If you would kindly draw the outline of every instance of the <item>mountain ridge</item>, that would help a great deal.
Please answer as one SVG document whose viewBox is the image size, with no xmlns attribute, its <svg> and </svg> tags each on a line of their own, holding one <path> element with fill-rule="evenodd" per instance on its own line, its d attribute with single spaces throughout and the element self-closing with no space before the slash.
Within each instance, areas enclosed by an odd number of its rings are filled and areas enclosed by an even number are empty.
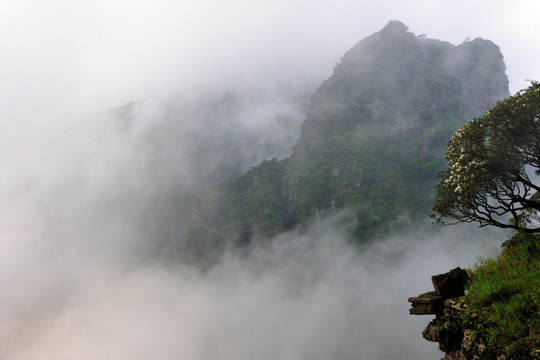
<svg viewBox="0 0 540 360">
<path fill-rule="evenodd" d="M 344 55 L 332 74 L 315 93 L 301 128 L 301 134 L 289 158 L 266 160 L 240 177 L 210 186 L 200 191 L 195 200 L 190 224 L 176 251 L 182 257 L 198 261 L 207 257 L 215 259 L 226 248 L 268 239 L 283 231 L 302 224 L 314 216 L 321 216 L 343 209 L 352 209 L 357 222 L 349 224 L 351 236 L 361 243 L 388 233 L 391 222 L 406 213 L 413 219 L 427 216 L 431 208 L 438 172 L 444 168 L 444 148 L 451 135 L 473 117 L 481 115 L 509 93 L 503 58 L 498 47 L 490 41 L 478 38 L 456 46 L 447 42 L 416 36 L 400 21 L 391 21 L 381 30 L 360 41 Z"/>
</svg>

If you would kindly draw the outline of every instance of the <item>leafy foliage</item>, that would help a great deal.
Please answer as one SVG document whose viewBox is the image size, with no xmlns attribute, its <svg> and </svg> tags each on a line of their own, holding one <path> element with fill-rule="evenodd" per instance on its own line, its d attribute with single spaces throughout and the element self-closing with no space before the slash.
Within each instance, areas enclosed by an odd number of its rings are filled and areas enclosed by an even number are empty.
<svg viewBox="0 0 540 360">
<path fill-rule="evenodd" d="M 504 228 L 511 228 L 530 233 L 540 232 L 540 200 L 539 196 L 540 184 L 531 174 L 540 175 L 540 85 L 534 84 L 530 87 L 500 102 L 484 116 L 474 120 L 463 127 L 453 136 L 447 147 L 447 159 L 450 166 L 442 175 L 442 180 L 438 186 L 438 194 L 434 206 L 434 217 L 438 223 L 443 225 L 459 222 L 477 222 L 482 226 L 492 225 Z M 508 215 L 512 221 L 507 222 Z"/>
</svg>

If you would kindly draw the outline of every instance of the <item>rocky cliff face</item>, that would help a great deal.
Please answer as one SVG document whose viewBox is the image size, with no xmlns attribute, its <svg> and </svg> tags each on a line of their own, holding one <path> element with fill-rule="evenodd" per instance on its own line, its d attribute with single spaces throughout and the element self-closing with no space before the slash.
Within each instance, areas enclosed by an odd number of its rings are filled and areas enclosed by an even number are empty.
<svg viewBox="0 0 540 360">
<path fill-rule="evenodd" d="M 432 280 L 435 290 L 409 299 L 412 305 L 410 315 L 436 315 L 435 319 L 428 324 L 422 335 L 427 341 L 439 343 L 440 350 L 446 353 L 442 360 L 479 360 L 478 355 L 483 353 L 487 347 L 480 341 L 476 341 L 472 331 L 473 327 L 465 325 L 462 319 L 474 320 L 474 314 L 466 314 L 466 305 L 462 303 L 461 298 L 465 293 L 465 288 L 470 279 L 466 271 L 457 267 L 445 274 L 433 275 Z"/>
<path fill-rule="evenodd" d="M 444 149 L 449 138 L 458 128 L 476 116 L 480 116 L 502 98 L 508 96 L 508 85 L 503 58 L 497 46 L 488 40 L 477 39 L 455 46 L 446 42 L 414 36 L 401 22 L 392 21 L 380 31 L 361 41 L 345 54 L 329 79 L 324 82 L 315 94 L 301 130 L 301 135 L 289 159 L 266 161 L 240 178 L 202 189 L 195 202 L 191 224 L 179 248 L 180 253 L 203 254 L 197 248 L 219 248 L 265 238 L 302 223 L 313 216 L 329 213 L 347 207 L 356 213 L 356 224 L 350 226 L 355 239 L 362 241 L 386 234 L 390 223 L 404 213 L 413 217 L 426 216 L 431 209 L 438 172 L 444 168 Z"/>
<path fill-rule="evenodd" d="M 486 345 L 481 341 L 476 341 L 472 329 L 461 326 L 461 320 L 465 315 L 466 305 L 456 300 L 448 299 L 444 301 L 444 307 L 442 312 L 434 321 L 430 322 L 422 334 L 426 340 L 439 343 L 439 349 L 445 353 L 443 360 L 479 360 L 481 355 L 486 351 Z M 505 355 L 493 356 L 494 360 L 501 360 L 505 359 Z"/>
<path fill-rule="evenodd" d="M 400 22 L 392 21 L 385 28 L 360 42 L 346 53 L 330 78 L 324 82 L 314 97 L 312 106 L 303 124 L 301 136 L 289 161 L 285 182 L 290 214 L 298 222 L 324 209 L 350 207 L 359 208 L 363 219 L 368 219 L 358 230 L 363 236 L 370 235 L 374 222 L 386 223 L 402 212 L 421 213 L 431 208 L 431 188 L 438 172 L 444 166 L 443 155 L 447 140 L 456 130 L 474 117 L 481 115 L 499 100 L 508 95 L 507 80 L 504 74 L 504 63 L 498 47 L 489 41 L 478 39 L 456 46 L 438 40 L 420 39 L 413 34 Z"/>
<path fill-rule="evenodd" d="M 493 349 L 486 345 L 481 336 L 477 335 L 482 326 L 477 320 L 478 314 L 468 311 L 468 306 L 462 297 L 458 297 L 449 299 L 444 299 L 433 294 L 422 294 L 421 296 L 408 299 L 413 303 L 413 307 L 410 312 L 414 315 L 436 314 L 436 318 L 430 322 L 422 333 L 422 335 L 427 341 L 439 343 L 439 349 L 445 353 L 441 360 L 500 360 L 523 359 L 520 357 L 511 357 L 507 359 L 506 351 Z M 421 302 L 433 301 L 423 309 Z M 532 353 L 523 360 L 537 358 Z M 437 307 L 433 307 L 433 302 L 437 303 Z"/>
</svg>

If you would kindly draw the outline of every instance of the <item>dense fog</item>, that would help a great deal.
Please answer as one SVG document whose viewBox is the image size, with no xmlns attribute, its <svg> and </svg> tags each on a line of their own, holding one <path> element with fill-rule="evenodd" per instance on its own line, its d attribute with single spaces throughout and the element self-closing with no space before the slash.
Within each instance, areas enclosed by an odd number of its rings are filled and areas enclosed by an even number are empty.
<svg viewBox="0 0 540 360">
<path fill-rule="evenodd" d="M 339 225 L 351 216 L 347 212 L 315 221 L 305 232 L 289 231 L 268 245 L 254 248 L 243 254 L 228 253 L 217 266 L 204 271 L 173 262 L 168 255 L 171 246 L 178 240 L 190 215 L 193 193 L 209 183 L 238 175 L 266 159 L 288 157 L 296 141 L 312 95 L 347 49 L 394 18 L 404 21 L 414 32 L 459 43 L 468 37 L 480 36 L 497 42 L 506 58 L 512 93 L 525 86 L 525 78 L 540 78 L 537 57 L 530 52 L 540 33 L 537 4 L 518 0 L 509 10 L 486 2 L 459 2 L 451 10 L 441 1 L 398 2 L 302 1 L 263 3 L 202 1 L 200 6 L 168 1 L 53 1 L 7 1 L 0 5 L 0 44 L 4 50 L 0 62 L 0 273 L 0 358 L 12 360 L 49 359 L 297 359 L 436 359 L 441 353 L 420 337 L 429 317 L 409 317 L 407 298 L 431 289 L 430 276 L 458 266 L 472 267 L 477 256 L 495 254 L 505 235 L 488 233 L 472 226 L 436 229 L 427 221 L 408 234 L 395 234 L 364 247 L 352 246 Z"/>
<path fill-rule="evenodd" d="M 316 223 L 304 234 L 286 233 L 266 248 L 253 248 L 248 257 L 229 254 L 219 265 L 205 272 L 176 265 L 141 262 L 138 255 L 146 239 L 122 231 L 124 223 L 109 215 L 99 219 L 99 229 L 88 226 L 76 237 L 71 234 L 54 234 L 56 241 L 45 245 L 28 239 L 25 248 L 13 245 L 3 253 L 2 286 L 11 290 L 2 294 L 3 312 L 2 357 L 13 359 L 92 359 L 99 358 L 134 359 L 156 358 L 163 359 L 187 358 L 192 359 L 275 359 L 385 359 L 398 357 L 432 359 L 439 355 L 435 345 L 427 343 L 419 336 L 428 319 L 409 316 L 406 298 L 431 289 L 430 276 L 458 265 L 470 267 L 476 254 L 496 253 L 499 244 L 489 244 L 484 235 L 465 228 L 435 235 L 429 226 L 410 234 L 394 236 L 361 250 L 346 244 L 346 238 L 335 229 L 349 214 L 345 213 Z M 18 263 L 9 262 L 16 256 Z"/>
<path fill-rule="evenodd" d="M 168 122 L 165 109 L 154 104 L 139 104 L 113 110 L 106 117 L 71 129 L 41 148 L 38 155 L 11 175 L 2 195 L 2 244 L 0 276 L 2 310 L 1 315 L 0 354 L 7 359 L 92 359 L 97 358 L 136 359 L 152 358 L 227 359 L 271 358 L 304 359 L 383 359 L 403 357 L 431 359 L 439 355 L 435 345 L 424 342 L 420 334 L 428 319 L 409 316 L 406 298 L 431 289 L 430 276 L 457 266 L 472 266 L 477 255 L 497 252 L 500 236 L 491 237 L 470 227 L 445 229 L 439 232 L 428 222 L 409 234 L 398 234 L 361 249 L 351 245 L 339 228 L 354 217 L 344 212 L 330 219 L 315 221 L 307 231 L 284 233 L 269 246 L 251 248 L 248 254 L 228 254 L 216 267 L 203 271 L 172 262 L 165 256 L 170 242 L 178 239 L 185 216 L 189 216 L 189 194 L 211 173 L 219 172 L 219 161 L 207 163 L 208 169 L 197 168 L 197 156 L 231 156 L 226 161 L 239 172 L 261 160 L 255 149 L 274 149 L 276 157 L 290 145 L 288 136 L 267 142 L 255 132 L 265 127 L 264 117 L 258 130 L 240 125 L 237 130 L 210 131 L 203 124 L 216 118 L 197 111 L 198 121 L 191 123 L 187 117 L 180 127 Z M 301 103 L 270 103 L 263 105 L 267 116 L 290 119 L 280 127 L 279 121 L 268 121 L 266 131 L 295 133 L 291 124 L 298 124 Z M 236 103 L 231 110 L 241 115 L 230 118 L 231 125 L 241 124 L 243 117 L 257 114 L 249 105 Z M 244 142 L 242 152 L 224 138 L 253 138 L 255 143 Z M 194 133 L 198 139 L 211 139 L 215 147 L 206 148 L 190 138 Z M 253 156 L 246 160 L 244 150 Z"/>
</svg>

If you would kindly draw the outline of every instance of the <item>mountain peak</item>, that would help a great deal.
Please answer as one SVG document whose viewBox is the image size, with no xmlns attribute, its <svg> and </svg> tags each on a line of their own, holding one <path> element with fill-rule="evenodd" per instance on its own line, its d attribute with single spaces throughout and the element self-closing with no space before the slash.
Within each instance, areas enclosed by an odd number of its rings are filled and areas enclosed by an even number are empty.
<svg viewBox="0 0 540 360">
<path fill-rule="evenodd" d="M 381 31 L 383 33 L 391 33 L 395 34 L 400 33 L 407 33 L 409 29 L 405 24 L 397 20 L 390 20 L 387 24 Z"/>
<path fill-rule="evenodd" d="M 194 205 L 193 215 L 182 244 L 185 256 L 190 259 L 201 259 L 209 249 L 215 254 L 233 244 L 246 244 L 268 238 L 306 222 L 311 217 L 334 213 L 340 209 L 351 209 L 355 216 L 347 227 L 356 241 L 363 242 L 406 228 L 408 222 L 398 222 L 403 213 L 412 219 L 425 219 L 432 209 L 432 197 L 439 171 L 444 169 L 446 144 L 455 131 L 472 118 L 482 115 L 499 100 L 508 95 L 507 79 L 502 55 L 497 48 L 484 41 L 471 41 L 459 46 L 437 40 L 421 41 L 401 22 L 392 20 L 381 30 L 362 40 L 344 54 L 331 77 L 324 82 L 312 98 L 311 106 L 301 127 L 301 135 L 289 159 L 267 161 L 254 168 L 242 177 L 204 190 Z"/>
</svg>

